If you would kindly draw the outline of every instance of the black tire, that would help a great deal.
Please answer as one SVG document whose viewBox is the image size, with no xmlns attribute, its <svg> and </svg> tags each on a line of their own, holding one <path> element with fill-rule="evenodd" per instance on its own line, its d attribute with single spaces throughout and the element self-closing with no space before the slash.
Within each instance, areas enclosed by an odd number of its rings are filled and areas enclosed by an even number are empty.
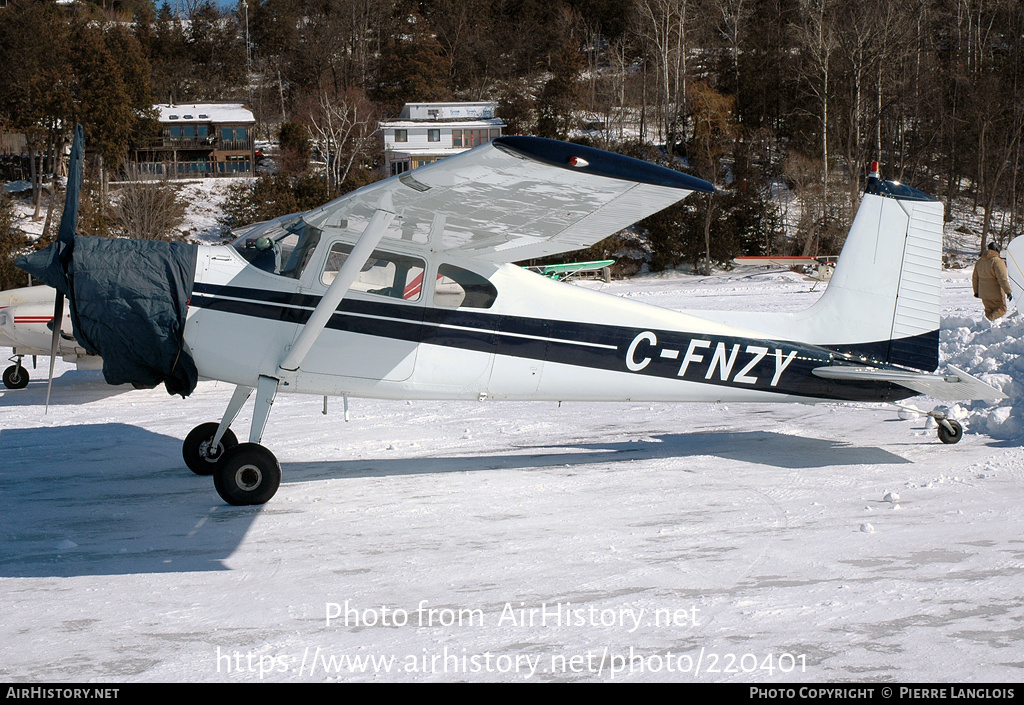
<svg viewBox="0 0 1024 705">
<path fill-rule="evenodd" d="M 10 389 L 22 389 L 26 387 L 29 381 L 29 375 L 26 369 L 20 365 L 16 364 L 8 367 L 4 372 L 2 377 L 4 385 Z"/>
<path fill-rule="evenodd" d="M 959 442 L 963 436 L 963 429 L 960 423 L 953 420 L 947 419 L 947 421 L 952 428 L 952 432 L 949 430 L 940 422 L 937 429 L 938 436 L 941 442 L 945 444 L 954 444 Z"/>
<path fill-rule="evenodd" d="M 223 500 L 229 504 L 237 506 L 259 505 L 265 503 L 274 496 L 280 484 L 281 476 L 281 468 L 276 458 L 267 448 L 255 443 L 242 443 L 226 450 L 213 475 L 215 488 Z"/>
<path fill-rule="evenodd" d="M 215 452 L 208 455 L 208 450 L 219 426 L 218 422 L 208 422 L 195 427 L 184 440 L 182 450 L 183 458 L 187 466 L 196 474 L 202 476 L 212 475 L 217 465 L 223 457 L 226 450 L 239 444 L 237 438 L 229 427 L 225 433 Z"/>
</svg>

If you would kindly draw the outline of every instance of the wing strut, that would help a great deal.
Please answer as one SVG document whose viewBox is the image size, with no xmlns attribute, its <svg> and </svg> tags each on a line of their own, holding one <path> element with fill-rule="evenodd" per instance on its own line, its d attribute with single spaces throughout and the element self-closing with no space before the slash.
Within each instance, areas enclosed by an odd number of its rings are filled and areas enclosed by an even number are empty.
<svg viewBox="0 0 1024 705">
<path fill-rule="evenodd" d="M 377 209 L 331 284 L 299 334 L 290 350 L 280 364 L 280 373 L 284 374 L 297 371 L 305 357 L 327 324 L 396 215 L 391 212 Z"/>
</svg>

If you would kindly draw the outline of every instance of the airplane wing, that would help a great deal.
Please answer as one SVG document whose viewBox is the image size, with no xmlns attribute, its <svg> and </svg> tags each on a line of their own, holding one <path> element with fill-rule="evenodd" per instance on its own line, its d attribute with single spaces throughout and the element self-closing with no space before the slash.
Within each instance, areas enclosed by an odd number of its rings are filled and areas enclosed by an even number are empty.
<svg viewBox="0 0 1024 705">
<path fill-rule="evenodd" d="M 714 193 L 712 184 L 686 174 L 621 155 L 569 143 L 532 137 L 500 137 L 482 146 L 368 186 L 302 215 L 307 224 L 320 229 L 341 228 L 361 232 L 378 209 L 396 214 L 385 236 L 429 244 L 431 249 L 494 262 L 513 262 L 586 248 L 612 234 L 679 201 L 694 191 Z"/>
<path fill-rule="evenodd" d="M 950 374 L 942 375 L 905 371 L 841 365 L 814 368 L 811 373 L 822 378 L 855 381 L 887 381 L 944 401 L 984 400 L 995 401 L 1005 399 L 1006 395 L 979 379 L 951 365 L 949 366 Z"/>
<path fill-rule="evenodd" d="M 529 267 L 530 270 L 548 277 L 561 280 L 567 279 L 572 276 L 581 272 L 586 272 L 597 271 L 616 264 L 614 259 L 586 262 L 581 262 L 547 265 Z"/>
</svg>

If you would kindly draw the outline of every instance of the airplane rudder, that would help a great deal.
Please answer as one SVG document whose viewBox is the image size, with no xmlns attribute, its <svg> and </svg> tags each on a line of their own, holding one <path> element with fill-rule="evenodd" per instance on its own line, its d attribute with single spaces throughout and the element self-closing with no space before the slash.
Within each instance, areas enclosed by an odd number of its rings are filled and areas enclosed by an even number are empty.
<svg viewBox="0 0 1024 705">
<path fill-rule="evenodd" d="M 942 242 L 944 219 L 942 204 L 934 200 L 921 201 L 907 201 L 901 204 L 908 211 L 910 219 L 906 232 L 906 237 L 890 345 L 889 363 L 930 371 L 938 366 L 939 331 L 941 319 Z"/>
</svg>

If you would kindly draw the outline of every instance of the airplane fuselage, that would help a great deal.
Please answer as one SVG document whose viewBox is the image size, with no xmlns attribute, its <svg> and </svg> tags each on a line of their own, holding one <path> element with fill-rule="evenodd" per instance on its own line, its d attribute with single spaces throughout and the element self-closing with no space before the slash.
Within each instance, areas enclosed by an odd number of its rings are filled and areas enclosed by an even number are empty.
<svg viewBox="0 0 1024 705">
<path fill-rule="evenodd" d="M 46 286 L 32 286 L 0 292 L 0 347 L 11 347 L 16 356 L 49 355 L 52 337 L 50 326 L 53 316 L 55 290 Z M 65 313 L 57 351 L 69 361 L 80 362 L 89 355 L 72 337 L 70 313 Z"/>
<path fill-rule="evenodd" d="M 810 372 L 839 360 L 862 361 L 819 346 L 799 343 L 551 280 L 516 266 L 437 257 L 414 243 L 387 243 L 397 260 L 421 262 L 423 270 L 418 290 L 392 286 L 376 291 L 349 291 L 298 371 L 281 379 L 282 391 L 320 395 L 347 395 L 378 398 L 627 401 L 896 401 L 914 393 L 889 383 L 824 379 Z M 250 265 L 231 247 L 201 247 L 185 336 L 201 376 L 249 386 L 261 375 L 280 377 L 280 356 L 293 342 L 326 289 L 323 272 L 334 244 L 346 238 L 322 240 L 298 279 L 270 273 Z M 473 305 L 446 306 L 440 267 L 470 271 L 488 282 L 494 293 Z"/>
</svg>

